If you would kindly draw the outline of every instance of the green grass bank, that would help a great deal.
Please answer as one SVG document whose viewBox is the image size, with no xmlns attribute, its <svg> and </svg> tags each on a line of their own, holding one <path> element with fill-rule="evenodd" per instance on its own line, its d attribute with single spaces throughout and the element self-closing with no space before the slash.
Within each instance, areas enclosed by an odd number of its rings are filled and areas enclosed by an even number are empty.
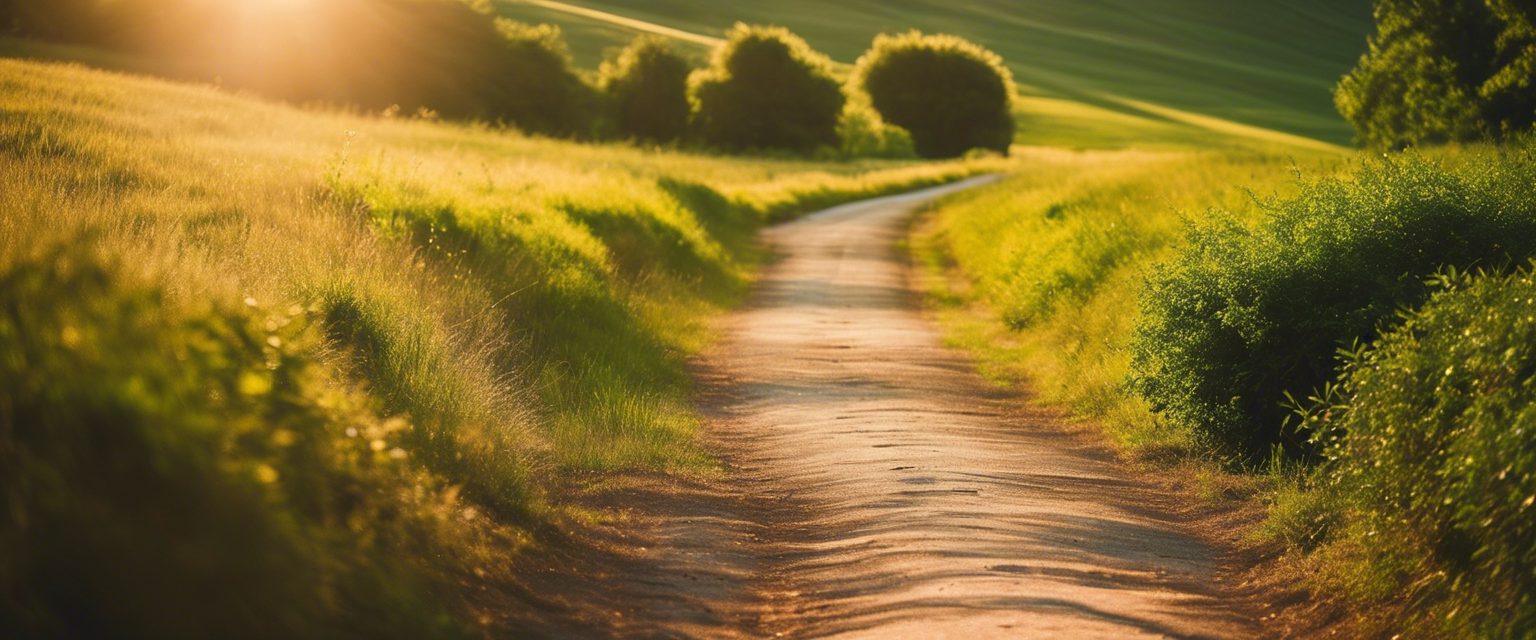
<svg viewBox="0 0 1536 640">
<path fill-rule="evenodd" d="M 998 167 L 996 163 L 813 162 L 722 158 L 624 146 L 583 146 L 471 125 L 291 108 L 197 87 L 61 65 L 0 59 L 0 359 L 0 497 L 5 504 L 2 625 L 25 636 L 104 631 L 127 636 L 237 629 L 251 637 L 413 637 L 506 632 L 465 593 L 484 587 L 516 593 L 519 550 L 577 522 L 552 496 L 594 473 L 630 470 L 711 475 L 715 463 L 696 445 L 684 358 L 709 340 L 707 320 L 740 297 L 759 258 L 752 234 L 763 223 L 839 202 L 935 184 Z"/>
<path fill-rule="evenodd" d="M 928 297 L 953 343 L 976 353 L 984 373 L 1004 384 L 1027 383 L 1042 399 L 1105 431 L 1128 457 L 1187 486 L 1212 506 L 1258 503 L 1267 515 L 1248 532 L 1252 545 L 1280 544 L 1285 555 L 1256 567 L 1254 578 L 1301 586 L 1344 617 L 1288 620 L 1300 630 L 1331 623 L 1335 632 L 1363 637 L 1525 637 L 1532 632 L 1528 522 L 1535 487 L 1525 417 L 1532 369 L 1526 362 L 1531 224 L 1536 210 L 1527 190 L 1533 165 L 1528 140 L 1504 147 L 1479 146 L 1372 157 L 1298 153 L 1293 150 L 1138 152 L 1023 151 L 1014 178 L 951 197 L 921 219 L 912 236 L 913 256 L 924 268 Z M 1197 402 L 1212 397 L 1196 416 L 1173 402 Z"/>
</svg>

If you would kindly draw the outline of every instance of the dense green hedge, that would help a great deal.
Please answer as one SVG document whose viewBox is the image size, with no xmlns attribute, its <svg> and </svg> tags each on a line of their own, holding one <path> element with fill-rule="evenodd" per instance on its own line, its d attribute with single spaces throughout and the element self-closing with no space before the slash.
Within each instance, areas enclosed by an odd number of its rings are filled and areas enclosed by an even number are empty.
<svg viewBox="0 0 1536 640">
<path fill-rule="evenodd" d="M 839 118 L 837 132 L 841 142 L 842 156 L 849 158 L 875 158 L 912 159 L 918 157 L 910 132 L 898 126 L 885 122 L 873 108 L 861 100 L 849 100 Z"/>
<path fill-rule="evenodd" d="M 705 143 L 732 151 L 779 149 L 806 152 L 825 146 L 835 149 L 839 144 L 837 125 L 846 100 L 840 86 L 833 76 L 830 59 L 807 46 L 803 39 L 780 27 L 750 26 L 738 23 L 729 33 L 727 42 L 715 50 L 709 67 L 695 72 L 689 81 L 695 128 Z"/>
<path fill-rule="evenodd" d="M 1349 365 L 1335 424 L 1329 427 L 1325 489 L 1345 498 L 1357 535 L 1395 541 L 1382 555 L 1406 557 L 1411 571 L 1408 597 L 1444 600 L 1451 609 L 1471 602 L 1452 626 L 1460 637 L 1527 637 L 1536 632 L 1536 280 L 1529 271 L 1512 276 L 1465 280 L 1433 298 Z"/>
<path fill-rule="evenodd" d="M 1266 204 L 1270 215 L 1254 228 L 1222 220 L 1192 231 L 1186 248 L 1150 276 L 1133 340 L 1133 387 L 1169 417 L 1184 422 L 1244 459 L 1255 460 L 1267 454 L 1272 443 L 1283 443 L 1294 453 L 1308 452 L 1307 433 L 1281 431 L 1289 412 L 1281 403 L 1288 393 L 1302 399 L 1336 378 L 1336 351 L 1342 346 L 1373 340 L 1399 309 L 1420 305 L 1431 292 L 1424 279 L 1444 266 L 1501 265 L 1536 254 L 1536 165 L 1523 149 L 1472 158 L 1459 170 L 1411 154 L 1369 162 L 1351 179 L 1325 179 L 1307 184 L 1296 198 Z"/>
<path fill-rule="evenodd" d="M 661 39 L 641 36 L 600 67 L 600 83 L 611 102 L 620 132 L 625 135 L 653 142 L 672 142 L 686 134 L 690 109 L 687 93 L 687 86 L 690 70 L 688 62 Z"/>
<path fill-rule="evenodd" d="M 1014 86 L 1012 76 L 998 55 L 958 37 L 949 35 L 924 35 L 915 30 L 901 35 L 880 35 L 858 61 L 849 84 L 853 90 L 865 93 L 884 120 L 909 131 L 919 155 L 930 158 L 957 157 L 974 148 L 995 150 L 1006 155 L 1013 140 L 1015 124 L 1012 113 Z"/>
</svg>

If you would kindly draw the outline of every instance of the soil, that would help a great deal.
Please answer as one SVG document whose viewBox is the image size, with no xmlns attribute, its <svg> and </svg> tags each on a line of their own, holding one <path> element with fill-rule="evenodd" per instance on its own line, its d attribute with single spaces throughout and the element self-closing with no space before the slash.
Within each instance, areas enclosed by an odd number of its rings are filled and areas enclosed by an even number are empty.
<svg viewBox="0 0 1536 640">
<path fill-rule="evenodd" d="M 656 476 L 632 478 L 619 490 L 586 494 L 587 506 L 614 519 L 593 527 L 571 548 L 536 561 L 546 568 L 527 588 L 549 615 L 517 630 L 556 637 L 797 638 L 1246 638 L 1272 634 L 1259 623 L 1266 614 L 1251 586 L 1236 585 L 1252 560 L 1236 557 L 1239 513 L 1191 507 L 1188 493 L 1119 461 L 1098 435 L 1068 424 L 1060 413 L 1031 402 L 1025 390 L 999 388 L 980 380 L 966 354 L 944 346 L 936 327 L 924 317 L 899 245 L 915 209 L 937 196 L 987 180 L 983 179 L 830 209 L 766 231 L 763 240 L 781 257 L 764 271 L 749 303 L 723 320 L 721 341 L 696 362 L 707 445 L 728 467 L 718 480 L 685 480 Z"/>
</svg>

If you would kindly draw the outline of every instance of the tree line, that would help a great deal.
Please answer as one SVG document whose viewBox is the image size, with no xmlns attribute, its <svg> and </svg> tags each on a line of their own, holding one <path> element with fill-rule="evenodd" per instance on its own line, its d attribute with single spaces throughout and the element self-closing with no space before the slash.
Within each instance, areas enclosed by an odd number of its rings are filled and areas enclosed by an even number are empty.
<svg viewBox="0 0 1536 640">
<path fill-rule="evenodd" d="M 958 37 L 912 33 L 879 36 L 845 82 L 831 61 L 786 28 L 737 24 L 700 69 L 658 37 L 641 37 L 609 57 L 595 74 L 578 72 L 557 27 L 529 25 L 494 16 L 484 0 L 319 0 L 291 5 L 203 0 L 0 0 L 0 31 L 13 35 L 102 48 L 129 55 L 157 74 L 209 82 L 300 103 L 322 103 L 504 123 L 535 134 L 593 140 L 629 138 L 649 143 L 690 145 L 732 152 L 779 152 L 866 157 L 955 157 L 977 148 L 1006 154 L 1014 134 L 1012 76 L 996 54 Z"/>
</svg>

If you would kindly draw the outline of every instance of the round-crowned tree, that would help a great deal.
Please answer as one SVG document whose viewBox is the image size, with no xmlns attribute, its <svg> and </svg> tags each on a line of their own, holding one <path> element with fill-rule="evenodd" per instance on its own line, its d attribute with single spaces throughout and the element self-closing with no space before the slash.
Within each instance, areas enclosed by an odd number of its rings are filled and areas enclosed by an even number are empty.
<svg viewBox="0 0 1536 640">
<path fill-rule="evenodd" d="M 1012 76 L 999 56 L 975 44 L 952 35 L 924 35 L 916 30 L 901 35 L 878 35 L 870 49 L 857 61 L 850 83 L 853 90 L 864 92 L 885 121 L 908 130 L 919 154 L 928 158 L 956 157 L 976 147 L 1007 153 L 1014 134 L 1012 102 L 1015 89 Z"/>
<path fill-rule="evenodd" d="M 831 60 L 811 49 L 805 41 L 782 27 L 749 26 L 738 22 L 729 33 L 727 41 L 715 50 L 709 67 L 695 72 L 689 79 L 693 123 L 704 142 L 729 150 L 763 149 L 785 149 L 805 152 L 824 146 L 838 146 L 837 124 L 846 99 L 831 71 Z"/>
<path fill-rule="evenodd" d="M 585 137 L 593 134 L 590 130 L 597 114 L 599 98 L 595 90 L 571 70 L 569 50 L 559 28 L 551 25 L 533 25 L 497 18 L 494 25 L 504 40 L 504 48 L 499 59 L 486 60 L 486 66 L 495 70 L 496 76 L 481 91 L 492 115 L 509 120 L 526 132 L 557 136 Z"/>
<path fill-rule="evenodd" d="M 600 70 L 601 86 L 613 105 L 618 127 L 623 134 L 654 142 L 670 142 L 682 136 L 686 130 L 690 109 L 687 93 L 687 84 L 690 71 L 688 62 L 661 39 L 654 37 L 642 36 L 620 51 L 616 57 L 603 63 Z"/>
<path fill-rule="evenodd" d="M 1357 144 L 1378 149 L 1502 138 L 1528 130 L 1536 120 L 1536 5 L 1528 0 L 1375 0 L 1376 34 L 1368 39 L 1369 50 L 1335 88 L 1335 103 L 1342 115 L 1354 126 Z"/>
</svg>

